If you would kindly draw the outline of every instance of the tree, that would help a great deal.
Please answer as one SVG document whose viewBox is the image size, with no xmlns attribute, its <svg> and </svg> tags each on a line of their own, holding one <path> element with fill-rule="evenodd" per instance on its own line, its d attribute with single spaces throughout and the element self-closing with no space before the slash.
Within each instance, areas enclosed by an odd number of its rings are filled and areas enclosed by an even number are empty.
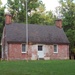
<svg viewBox="0 0 75 75">
<path fill-rule="evenodd" d="M 26 12 L 26 0 L 8 0 L 7 3 L 8 9 L 10 13 L 11 11 L 12 17 L 13 15 L 13 20 L 17 22 L 25 22 L 26 14 L 25 16 Z M 39 1 L 37 0 L 27 0 L 28 2 L 27 1 L 28 5 L 28 13 L 31 13 L 32 11 L 36 11 L 36 9 L 39 5 Z M 28 16 L 29 16 L 29 15 L 28 14 Z"/>
<path fill-rule="evenodd" d="M 56 16 L 51 12 L 53 11 L 47 11 L 44 15 L 44 17 L 42 14 L 42 16 L 45 20 L 44 19 L 44 24 L 49 25 L 54 25 L 55 24 Z"/>
<path fill-rule="evenodd" d="M 0 1 L 0 40 L 2 36 L 3 29 L 4 17 L 4 7 L 1 6 L 2 3 L 1 0 Z M 1 45 L 0 47 L 0 56 L 1 54 Z M 1 39 L 0 42 L 1 44 Z"/>
<path fill-rule="evenodd" d="M 70 48 L 71 52 L 75 53 L 75 5 L 74 0 L 60 0 L 60 5 L 61 3 L 60 10 L 59 10 L 63 16 L 63 27 L 67 35 L 70 42 Z"/>
<path fill-rule="evenodd" d="M 53 15 L 52 11 L 48 12 L 45 12 L 45 6 L 41 0 L 27 0 L 28 2 L 28 12 L 27 10 L 28 14 L 27 12 L 28 16 L 28 23 L 33 24 L 44 24 L 48 25 L 49 24 L 53 24 L 54 19 L 55 17 Z M 11 13 L 13 17 L 13 21 L 20 22 L 21 23 L 25 23 L 26 21 L 25 22 L 26 18 L 26 0 L 8 0 L 7 3 L 8 9 L 10 13 Z"/>
</svg>

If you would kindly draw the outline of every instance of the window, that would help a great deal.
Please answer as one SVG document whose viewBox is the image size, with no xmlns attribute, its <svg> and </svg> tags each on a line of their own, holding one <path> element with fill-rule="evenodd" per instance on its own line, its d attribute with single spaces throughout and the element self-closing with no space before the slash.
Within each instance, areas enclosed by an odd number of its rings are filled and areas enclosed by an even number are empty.
<svg viewBox="0 0 75 75">
<path fill-rule="evenodd" d="M 42 45 L 38 46 L 38 51 L 42 51 L 42 46 L 40 46 Z"/>
<path fill-rule="evenodd" d="M 58 46 L 56 45 L 54 45 L 54 53 L 58 53 Z"/>
<path fill-rule="evenodd" d="M 22 53 L 26 53 L 26 45 L 24 44 L 22 44 Z"/>
</svg>

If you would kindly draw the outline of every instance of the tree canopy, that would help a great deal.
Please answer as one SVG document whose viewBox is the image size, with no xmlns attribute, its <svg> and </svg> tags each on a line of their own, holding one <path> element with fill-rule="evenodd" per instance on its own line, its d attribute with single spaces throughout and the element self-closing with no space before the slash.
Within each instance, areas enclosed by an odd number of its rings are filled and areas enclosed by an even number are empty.
<svg viewBox="0 0 75 75">
<path fill-rule="evenodd" d="M 71 52 L 75 53 L 75 4 L 74 0 L 61 0 L 59 1 L 61 6 L 60 7 L 59 6 L 60 10 L 57 10 L 64 16 L 62 17 L 63 21 L 63 27 L 67 35 L 70 42 L 70 48 Z"/>
<path fill-rule="evenodd" d="M 27 13 L 28 11 L 27 15 L 28 13 L 28 23 L 35 24 L 35 23 L 38 24 L 54 24 L 53 20 L 54 21 L 55 20 L 55 16 L 53 15 L 52 11 L 48 12 L 45 11 L 45 6 L 41 0 L 27 0 L 28 8 Z M 26 17 L 26 0 L 7 0 L 7 6 L 10 13 L 11 13 L 13 17 L 13 21 L 16 22 L 14 21 L 18 22 L 22 23 L 20 22 L 25 23 Z"/>
</svg>

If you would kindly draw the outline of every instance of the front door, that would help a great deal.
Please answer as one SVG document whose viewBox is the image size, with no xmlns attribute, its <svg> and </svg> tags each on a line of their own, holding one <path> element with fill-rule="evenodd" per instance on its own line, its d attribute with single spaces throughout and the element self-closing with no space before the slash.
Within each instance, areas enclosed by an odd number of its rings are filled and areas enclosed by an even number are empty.
<svg viewBox="0 0 75 75">
<path fill-rule="evenodd" d="M 38 58 L 44 58 L 44 54 L 43 47 L 42 45 L 38 45 Z"/>
</svg>

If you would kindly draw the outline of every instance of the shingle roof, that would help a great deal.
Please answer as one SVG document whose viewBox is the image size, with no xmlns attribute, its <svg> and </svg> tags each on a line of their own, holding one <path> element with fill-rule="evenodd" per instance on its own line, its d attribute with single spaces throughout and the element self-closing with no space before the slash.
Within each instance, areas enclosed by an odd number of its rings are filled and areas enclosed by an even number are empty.
<svg viewBox="0 0 75 75">
<path fill-rule="evenodd" d="M 28 33 L 29 39 L 28 37 L 29 42 L 36 43 L 38 43 L 45 44 L 43 43 L 48 44 L 69 44 L 69 42 L 62 28 L 61 29 L 55 26 L 47 26 L 43 25 L 45 26 L 41 25 L 38 25 L 34 24 L 36 25 L 30 24 L 28 26 Z M 17 23 L 13 23 L 9 25 L 4 26 L 6 27 L 6 38 L 7 42 L 21 42 L 25 43 L 26 41 L 26 25 L 24 24 Z"/>
</svg>

